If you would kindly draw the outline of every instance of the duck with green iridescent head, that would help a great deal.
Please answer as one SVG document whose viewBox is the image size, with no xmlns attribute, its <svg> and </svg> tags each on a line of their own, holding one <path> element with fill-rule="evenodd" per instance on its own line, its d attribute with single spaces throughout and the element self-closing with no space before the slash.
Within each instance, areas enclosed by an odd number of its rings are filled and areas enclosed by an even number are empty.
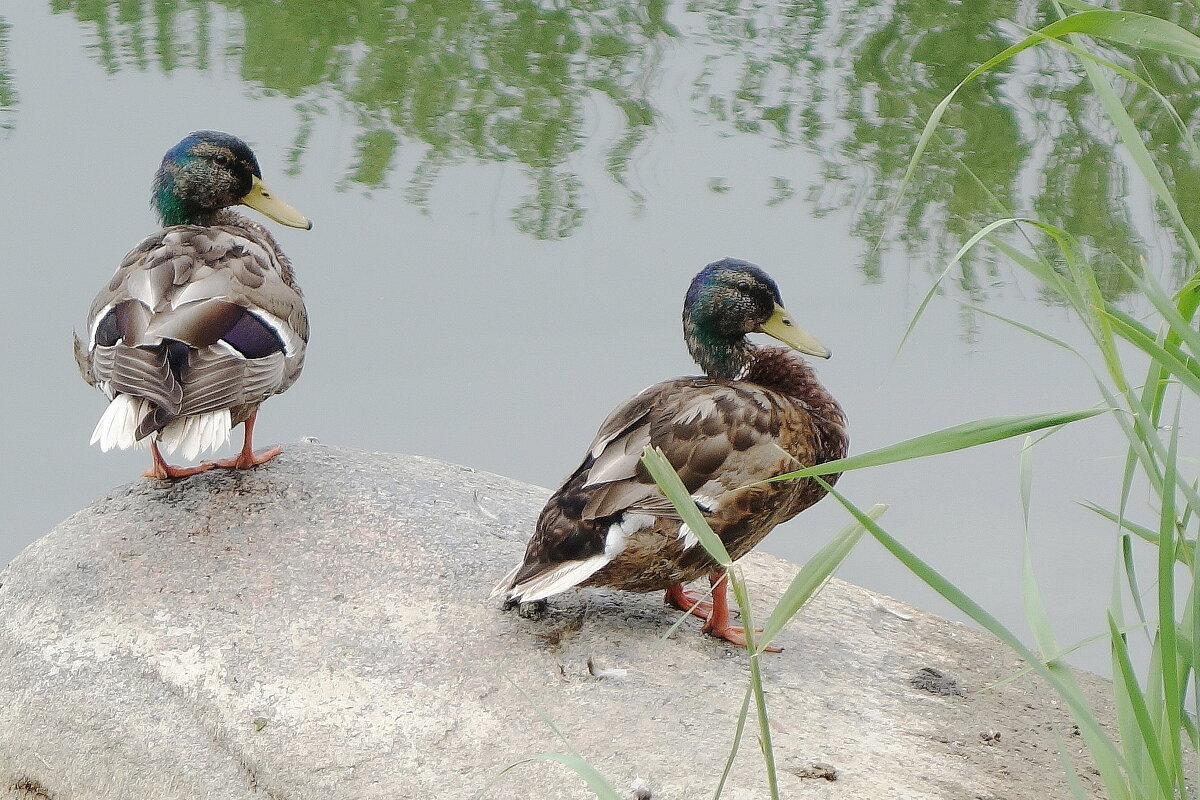
<svg viewBox="0 0 1200 800">
<path fill-rule="evenodd" d="M 798 352 L 827 359 L 829 351 L 796 324 L 783 306 L 777 285 L 760 267 L 730 257 L 707 266 L 693 280 L 684 299 L 683 324 L 688 350 L 707 376 L 678 378 L 653 385 L 617 407 L 600 427 L 581 465 L 569 476 L 544 507 L 522 562 L 496 587 L 511 602 L 534 602 L 576 586 L 608 587 L 644 593 L 663 589 L 667 603 L 707 619 L 703 631 L 744 647 L 744 629 L 731 624 L 724 570 L 711 558 L 644 469 L 640 459 L 646 446 L 660 448 L 733 558 L 738 559 L 759 543 L 772 529 L 822 499 L 826 491 L 811 479 L 771 483 L 760 482 L 782 473 L 844 457 L 848 447 L 845 414 Z M 707 576 L 713 601 L 708 603 L 684 589 L 683 583 Z M 758 346 L 746 338 L 755 331 L 774 337 L 789 348 Z"/>
<path fill-rule="evenodd" d="M 93 303 L 87 320 L 86 341 L 74 338 L 76 360 L 84 380 L 104 391 L 110 401 L 91 437 L 104 451 L 149 445 L 153 462 L 145 477 L 180 478 L 216 467 L 246 469 L 270 460 L 280 452 L 279 446 L 255 453 L 251 440 L 259 404 L 291 386 L 302 369 L 309 332 L 306 310 L 290 261 L 266 227 L 232 210 L 235 205 L 246 205 L 284 225 L 310 230 L 312 222 L 268 191 L 255 155 L 241 139 L 219 131 L 199 131 L 188 135 L 166 153 L 154 179 L 151 204 L 164 226 L 130 251 Z M 238 456 L 185 468 L 168 465 L 161 454 L 178 451 L 189 460 L 224 445 L 237 424 L 245 424 L 243 446 Z"/>
</svg>

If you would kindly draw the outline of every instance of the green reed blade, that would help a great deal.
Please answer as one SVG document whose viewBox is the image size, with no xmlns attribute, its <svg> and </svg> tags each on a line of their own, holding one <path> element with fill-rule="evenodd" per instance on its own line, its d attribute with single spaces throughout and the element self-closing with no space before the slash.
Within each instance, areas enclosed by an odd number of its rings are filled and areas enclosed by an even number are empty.
<svg viewBox="0 0 1200 800">
<path fill-rule="evenodd" d="M 661 449 L 647 446 L 643 452 L 642 461 L 652 478 L 708 553 L 722 566 L 728 569 L 733 563 L 723 543 L 710 527 L 671 464 Z"/>
<path fill-rule="evenodd" d="M 776 481 L 836 473 L 888 464 L 951 452 L 1068 424 L 1106 413 L 1106 407 L 1071 411 L 991 417 L 939 430 L 868 452 L 794 471 L 769 479 Z"/>
<path fill-rule="evenodd" d="M 757 640 L 761 648 L 767 646 L 783 628 L 827 581 L 857 544 L 867 529 L 855 521 L 842 530 L 804 563 L 776 605 Z M 888 509 L 886 504 L 876 504 L 866 511 L 867 516 L 876 521 Z"/>
</svg>

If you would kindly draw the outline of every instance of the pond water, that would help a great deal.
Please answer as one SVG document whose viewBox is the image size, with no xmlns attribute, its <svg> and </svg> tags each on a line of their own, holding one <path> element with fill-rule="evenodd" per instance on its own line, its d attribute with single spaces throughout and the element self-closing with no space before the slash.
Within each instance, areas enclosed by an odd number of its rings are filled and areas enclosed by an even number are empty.
<svg viewBox="0 0 1200 800">
<path fill-rule="evenodd" d="M 1157 211 L 1119 153 L 1083 77 L 1059 52 L 1036 50 L 961 93 L 909 189 L 898 198 L 899 179 L 933 106 L 973 67 L 1045 20 L 1030 3 L 613 2 L 205 0 L 9 3 L 0 12 L 0 228 L 5 270 L 3 445 L 0 563 L 94 498 L 145 469 L 145 453 L 103 454 L 86 443 L 105 402 L 76 375 L 68 337 L 125 251 L 157 226 L 147 206 L 150 180 L 164 150 L 194 128 L 226 129 L 251 142 L 272 188 L 315 221 L 314 231 L 276 230 L 306 292 L 314 331 L 304 375 L 294 389 L 264 405 L 255 440 L 263 444 L 312 436 L 334 445 L 429 455 L 551 487 L 575 466 L 600 421 L 615 403 L 658 379 L 696 372 L 682 343 L 679 314 L 686 283 L 703 264 L 727 255 L 757 262 L 776 277 L 790 311 L 835 352 L 819 374 L 848 411 L 855 452 L 983 416 L 1085 407 L 1097 399 L 1086 365 L 1062 351 L 973 309 L 1014 317 L 1076 344 L 1085 336 L 1053 298 L 990 248 L 974 252 L 959 265 L 902 350 L 897 347 L 925 291 L 965 239 L 1008 209 L 1069 227 L 1112 268 L 1105 288 L 1120 299 L 1127 286 L 1120 263 L 1139 264 L 1177 281 L 1176 246 L 1157 226 Z M 840 487 L 858 504 L 889 503 L 885 527 L 1006 623 L 1023 631 L 1019 586 L 1023 527 L 1018 491 L 1018 441 L 845 476 Z M 1114 422 L 1098 417 L 1038 444 L 1031 535 L 1050 614 L 1068 643 L 1103 629 L 1115 549 L 1113 530 L 1077 503 L 1113 498 L 1124 460 Z M 844 578 L 941 613 L 959 616 L 869 540 L 839 572 Z M 773 533 L 763 549 L 800 561 L 849 521 L 845 510 L 829 499 Z M 1124 99 L 1144 110 L 1154 145 L 1191 220 L 1200 198 L 1167 119 L 1131 88 Z M 1147 60 L 1142 66 L 1189 120 L 1199 102 L 1191 69 Z M 1196 12 L 1178 4 L 1155 11 L 1194 29 Z M 1104 670 L 1106 651 L 1083 650 L 1077 661 Z"/>
</svg>

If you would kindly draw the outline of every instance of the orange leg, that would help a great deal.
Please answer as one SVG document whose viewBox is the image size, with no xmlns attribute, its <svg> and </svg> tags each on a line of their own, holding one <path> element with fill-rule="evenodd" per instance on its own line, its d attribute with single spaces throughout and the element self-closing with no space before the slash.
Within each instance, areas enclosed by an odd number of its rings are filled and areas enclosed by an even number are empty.
<svg viewBox="0 0 1200 800">
<path fill-rule="evenodd" d="M 704 633 L 720 638 L 742 647 L 747 647 L 744 627 L 731 625 L 729 621 L 730 615 L 726 580 L 727 574 L 723 569 L 710 573 L 709 580 L 711 585 L 712 603 L 712 612 L 702 629 Z M 765 652 L 782 652 L 782 648 L 771 646 L 767 646 Z"/>
<path fill-rule="evenodd" d="M 152 467 L 143 473 L 143 477 L 163 479 L 176 479 L 186 477 L 204 472 L 212 468 L 213 464 L 202 464 L 196 467 L 174 467 L 166 463 L 159 450 L 156 442 L 151 440 Z"/>
<path fill-rule="evenodd" d="M 267 462 L 279 455 L 282 451 L 281 447 L 277 445 L 255 453 L 252 446 L 253 428 L 257 413 L 257 408 L 244 423 L 244 440 L 242 450 L 236 457 L 209 462 L 209 467 L 216 467 L 230 469 L 248 469 Z"/>
<path fill-rule="evenodd" d="M 694 615 L 706 620 L 711 616 L 713 609 L 713 604 L 703 599 L 697 593 L 687 592 L 681 583 L 677 583 L 665 590 L 664 603 L 680 610 Z"/>
</svg>

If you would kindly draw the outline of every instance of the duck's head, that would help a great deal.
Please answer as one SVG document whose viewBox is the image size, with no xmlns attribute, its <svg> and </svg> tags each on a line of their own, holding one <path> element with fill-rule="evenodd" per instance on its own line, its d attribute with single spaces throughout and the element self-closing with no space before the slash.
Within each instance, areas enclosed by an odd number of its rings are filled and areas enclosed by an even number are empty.
<svg viewBox="0 0 1200 800">
<path fill-rule="evenodd" d="M 275 197 L 262 181 L 260 168 L 254 154 L 244 141 L 232 135 L 217 131 L 198 131 L 188 135 L 166 153 L 154 180 L 151 204 L 165 226 L 185 224 L 209 225 L 221 209 L 240 204 L 253 208 L 281 224 L 310 230 L 313 224 L 296 209 Z"/>
<path fill-rule="evenodd" d="M 731 379 L 740 378 L 749 361 L 751 346 L 745 336 L 749 333 L 764 333 L 802 353 L 827 359 L 832 354 L 818 340 L 798 326 L 784 307 L 777 285 L 760 267 L 742 260 L 727 258 L 708 265 L 695 276 L 687 292 L 683 314 L 685 337 L 693 358 L 710 376 Z"/>
</svg>

